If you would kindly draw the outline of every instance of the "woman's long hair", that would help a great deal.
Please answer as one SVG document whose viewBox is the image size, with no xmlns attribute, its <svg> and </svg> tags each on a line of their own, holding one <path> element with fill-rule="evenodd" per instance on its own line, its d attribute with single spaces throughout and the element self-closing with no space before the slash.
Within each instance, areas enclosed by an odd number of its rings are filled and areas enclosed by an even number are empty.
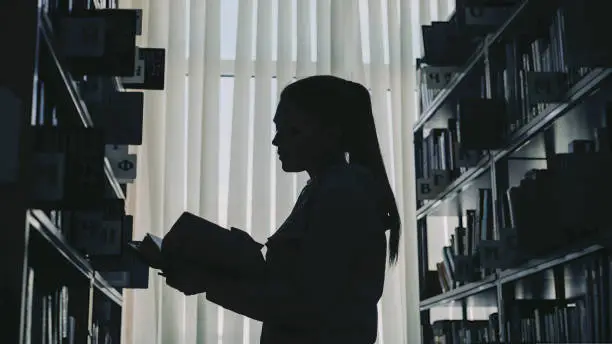
<svg viewBox="0 0 612 344">
<path fill-rule="evenodd" d="M 378 140 L 372 108 L 370 93 L 363 85 L 332 76 L 320 75 L 301 79 L 287 86 L 281 93 L 281 99 L 288 100 L 300 110 L 305 112 L 309 115 L 314 116 L 324 125 L 328 125 L 340 129 L 342 134 L 343 150 L 349 154 L 350 163 L 355 163 L 365 167 L 373 174 L 383 189 L 383 217 L 386 229 L 390 230 L 389 249 L 389 260 L 391 264 L 395 263 L 398 257 L 401 222 L 395 198 L 385 168 Z"/>
</svg>

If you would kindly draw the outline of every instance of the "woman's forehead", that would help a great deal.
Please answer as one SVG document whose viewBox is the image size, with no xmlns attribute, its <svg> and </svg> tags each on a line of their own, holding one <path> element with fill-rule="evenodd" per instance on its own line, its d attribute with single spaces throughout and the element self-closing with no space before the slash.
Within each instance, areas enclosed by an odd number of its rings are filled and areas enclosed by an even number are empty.
<svg viewBox="0 0 612 344">
<path fill-rule="evenodd" d="M 301 115 L 302 111 L 296 106 L 291 102 L 285 99 L 281 99 L 278 105 L 274 118 L 274 122 L 278 124 L 286 122 L 293 122 L 303 119 L 297 117 L 305 117 Z"/>
</svg>

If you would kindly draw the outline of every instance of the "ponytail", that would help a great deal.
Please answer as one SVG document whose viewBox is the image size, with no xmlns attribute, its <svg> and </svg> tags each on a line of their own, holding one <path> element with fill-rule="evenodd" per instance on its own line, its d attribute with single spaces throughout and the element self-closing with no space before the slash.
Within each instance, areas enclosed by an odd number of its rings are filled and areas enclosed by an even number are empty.
<svg viewBox="0 0 612 344">
<path fill-rule="evenodd" d="M 287 97 L 305 111 L 319 118 L 325 124 L 339 128 L 343 135 L 342 140 L 343 148 L 349 155 L 350 163 L 356 163 L 368 169 L 374 176 L 382 190 L 383 199 L 381 213 L 386 229 L 390 231 L 388 246 L 390 264 L 396 263 L 398 257 L 401 222 L 394 194 L 389 181 L 384 164 L 376 131 L 370 95 L 367 89 L 360 84 L 352 82 L 333 76 L 313 76 L 298 81 L 286 87 L 281 94 L 281 98 Z"/>
<path fill-rule="evenodd" d="M 367 168 L 374 176 L 383 190 L 383 217 L 385 226 L 390 232 L 388 247 L 390 264 L 396 263 L 398 258 L 400 235 L 401 222 L 394 194 L 389 181 L 384 164 L 377 135 L 370 94 L 364 86 L 356 83 L 351 83 L 356 91 L 353 92 L 355 99 L 351 102 L 352 116 L 345 116 L 346 123 L 344 127 L 347 128 L 345 135 L 345 149 L 349 152 L 350 162 L 358 164 Z"/>
</svg>

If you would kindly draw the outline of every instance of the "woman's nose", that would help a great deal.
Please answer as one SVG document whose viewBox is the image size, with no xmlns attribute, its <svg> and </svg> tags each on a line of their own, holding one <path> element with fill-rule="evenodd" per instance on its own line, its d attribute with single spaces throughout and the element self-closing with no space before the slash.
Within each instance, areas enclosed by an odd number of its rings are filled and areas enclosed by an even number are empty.
<svg viewBox="0 0 612 344">
<path fill-rule="evenodd" d="M 274 136 L 274 137 L 272 141 L 272 145 L 278 147 L 278 134 L 277 132 Z"/>
</svg>

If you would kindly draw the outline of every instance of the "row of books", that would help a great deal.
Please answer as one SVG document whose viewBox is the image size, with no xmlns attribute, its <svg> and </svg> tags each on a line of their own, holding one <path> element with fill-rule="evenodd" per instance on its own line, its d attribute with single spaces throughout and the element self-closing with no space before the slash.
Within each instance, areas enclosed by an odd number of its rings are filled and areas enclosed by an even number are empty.
<svg viewBox="0 0 612 344">
<path fill-rule="evenodd" d="M 545 112 L 550 104 L 563 102 L 568 89 L 576 83 L 593 69 L 588 66 L 579 66 L 575 67 L 570 65 L 567 48 L 569 36 L 567 32 L 568 28 L 565 18 L 568 12 L 568 8 L 560 7 L 547 17 L 538 16 L 534 21 L 534 25 L 516 28 L 516 35 L 505 40 L 497 49 L 498 64 L 494 64 L 497 68 L 492 69 L 493 96 L 501 97 L 507 101 L 509 109 L 508 128 L 510 132 L 517 130 L 541 113 Z"/>
<path fill-rule="evenodd" d="M 466 0 L 456 2 L 455 11 L 448 21 L 434 21 L 429 25 L 422 25 L 422 33 L 424 56 L 417 60 L 417 64 L 421 96 L 420 103 L 421 113 L 429 108 L 435 98 L 448 84 L 467 62 L 469 58 L 482 43 L 486 34 L 495 30 L 504 23 L 520 1 L 487 2 Z M 468 89 L 472 90 L 472 95 L 486 96 L 486 82 L 484 70 L 481 66 L 477 76 L 469 76 L 465 82 L 470 84 Z"/>
<path fill-rule="evenodd" d="M 609 302 L 610 286 L 610 266 L 609 261 L 595 257 L 580 262 L 580 275 L 568 276 L 559 275 L 555 278 L 568 282 L 576 279 L 583 282 L 579 293 L 566 298 L 561 295 L 565 295 L 563 286 L 555 286 L 555 293 L 561 296 L 556 299 L 518 299 L 507 303 L 506 328 L 506 337 L 518 342 L 539 342 L 562 343 L 594 343 L 609 342 L 612 335 L 610 328 Z"/>
<path fill-rule="evenodd" d="M 112 304 L 108 299 L 100 298 L 93 297 L 96 301 L 92 310 L 92 317 L 91 332 L 90 336 L 91 340 L 91 344 L 105 344 L 118 342 L 120 337 L 121 325 L 121 313 L 116 305 Z"/>
<path fill-rule="evenodd" d="M 482 279 L 491 274 L 493 270 L 480 265 L 479 248 L 483 242 L 494 240 L 492 189 L 484 188 L 478 191 L 479 204 L 477 209 L 468 209 L 465 214 L 466 224 L 455 228 L 454 233 L 450 235 L 449 245 L 442 248 L 443 261 L 436 263 L 437 282 L 431 277 L 425 277 L 426 285 L 421 288 L 425 290 L 425 297 L 430 297 L 440 292 L 447 292 L 460 285 Z"/>
<path fill-rule="evenodd" d="M 541 255 L 574 242 L 591 238 L 608 231 L 609 221 L 607 217 L 606 199 L 612 189 L 609 176 L 612 171 L 612 153 L 608 150 L 596 151 L 597 143 L 592 140 L 576 140 L 569 144 L 569 153 L 556 154 L 547 158 L 547 169 L 534 169 L 527 172 L 519 185 L 509 188 L 501 202 L 501 223 L 500 238 L 505 241 L 501 245 L 510 245 L 509 250 L 513 251 L 516 259 L 520 261 L 534 256 Z M 504 233 L 510 231 L 512 233 L 506 237 Z"/>
<path fill-rule="evenodd" d="M 567 300 L 515 300 L 509 305 L 510 311 L 504 327 L 506 343 L 582 343 L 601 342 L 602 336 L 596 336 L 593 330 L 593 315 L 585 300 L 586 296 L 582 296 Z M 437 344 L 500 343 L 499 318 L 497 313 L 492 313 L 487 320 L 441 320 L 435 321 L 424 332 L 431 331 L 431 342 Z"/>
<path fill-rule="evenodd" d="M 75 344 L 88 342 L 88 338 L 94 344 L 98 343 L 103 344 L 119 342 L 121 323 L 120 312 L 117 305 L 113 305 L 108 299 L 94 298 L 91 303 L 93 307 L 91 324 L 86 316 L 88 314 L 89 302 L 84 302 L 90 295 L 87 283 L 80 286 L 80 290 L 75 290 L 71 287 L 65 285 L 57 286 L 47 286 L 58 283 L 50 283 L 43 277 L 39 278 L 35 268 L 29 268 L 28 273 L 26 300 L 28 307 L 26 312 L 25 343 L 58 344 Z M 71 295 L 74 291 L 76 296 Z"/>
<path fill-rule="evenodd" d="M 467 97 L 459 100 L 455 116 L 448 119 L 446 128 L 432 128 L 428 132 L 415 135 L 415 157 L 416 163 L 415 170 L 417 182 L 417 198 L 420 207 L 428 200 L 435 199 L 439 193 L 445 190 L 446 186 L 470 168 L 477 165 L 480 160 L 487 155 L 488 151 L 500 148 L 505 141 L 505 103 L 499 100 Z"/>
<path fill-rule="evenodd" d="M 26 342 L 48 344 L 74 344 L 84 341 L 83 334 L 87 333 L 87 329 L 83 327 L 84 323 L 77 321 L 76 315 L 73 310 L 75 301 L 70 298 L 70 291 L 67 286 L 63 286 L 47 289 L 41 288 L 42 282 L 39 282 L 34 269 L 30 268 L 28 274 L 26 301 L 29 305 L 26 312 Z"/>
<path fill-rule="evenodd" d="M 521 20 L 522 25 L 514 25 L 508 33 L 491 47 L 489 58 L 492 97 L 506 100 L 508 107 L 506 125 L 509 132 L 515 131 L 528 123 L 533 118 L 547 109 L 549 105 L 564 102 L 567 90 L 596 67 L 610 66 L 609 60 L 601 56 L 612 56 L 607 46 L 599 40 L 584 40 L 585 33 L 594 32 L 601 25 L 588 16 L 601 10 L 601 5 L 590 1 L 580 2 L 562 1 L 560 6 L 547 5 L 550 9 L 534 11 L 533 15 Z M 420 64 L 421 113 L 427 110 L 441 90 L 447 87 L 448 83 L 454 75 L 462 71 L 463 63 L 459 62 L 451 67 L 444 65 Z M 482 98 L 487 97 L 485 73 L 481 67 L 473 69 L 465 78 L 466 85 L 460 90 L 469 89 L 474 97 L 477 93 L 472 90 L 480 91 Z M 583 50 L 576 52 L 574 47 L 589 45 L 591 50 Z M 430 40 L 424 36 L 424 43 Z M 458 101 L 452 97 L 451 102 Z M 449 21 L 448 26 L 454 27 Z M 428 61 L 425 56 L 422 60 Z"/>
<path fill-rule="evenodd" d="M 580 265 L 580 273 L 571 275 L 564 273 L 555 276 L 555 280 L 563 282 L 555 284 L 555 298 L 522 298 L 503 300 L 505 311 L 503 328 L 500 332 L 498 313 L 492 313 L 487 321 L 445 320 L 436 321 L 430 326 L 423 324 L 424 343 L 499 343 L 500 333 L 503 332 L 506 343 L 595 343 L 608 342 L 611 337 L 609 308 L 610 278 L 610 262 L 592 255 L 590 258 L 570 263 Z M 534 292 L 527 285 L 520 287 L 509 283 L 503 288 L 517 288 L 518 295 Z M 580 281 L 581 285 L 578 290 L 574 285 L 571 297 L 566 297 L 565 286 L 570 285 L 573 280 Z M 535 290 L 541 291 L 542 286 L 534 284 Z"/>
<path fill-rule="evenodd" d="M 485 35 L 492 32 L 502 25 L 512 13 L 519 1 L 515 0 L 497 1 L 464 0 L 456 2 L 455 11 L 448 21 L 434 21 L 429 25 L 422 25 L 422 34 L 424 53 L 423 62 L 433 66 L 462 66 L 473 53 L 478 45 L 482 42 Z"/>
<path fill-rule="evenodd" d="M 458 103 L 456 116 L 448 119 L 445 128 L 433 128 L 416 134 L 414 142 L 415 146 L 415 170 L 418 207 L 422 206 L 430 200 L 435 200 L 440 193 L 446 190 L 448 185 L 471 167 L 475 166 L 487 155 L 489 150 L 502 148 L 508 135 L 503 124 L 506 119 L 507 109 L 502 101 L 490 99 L 463 98 Z M 609 128 L 598 128 L 594 134 L 598 141 L 605 140 L 601 144 L 594 142 L 601 146 L 609 147 Z M 609 123 L 612 106 L 608 104 L 604 107 Z"/>
<path fill-rule="evenodd" d="M 131 218 L 125 214 L 123 202 L 109 186 L 110 179 L 106 175 L 109 161 L 117 178 L 111 182 L 128 183 L 135 178 L 135 165 L 127 169 L 125 161 L 135 163 L 134 157 L 127 154 L 127 146 L 141 144 L 142 126 L 142 92 L 120 93 L 123 88 L 141 89 L 160 89 L 159 79 L 163 88 L 164 51 L 155 50 L 156 61 L 150 59 L 151 52 L 136 46 L 136 37 L 139 33 L 141 12 L 130 10 L 105 10 L 117 6 L 117 0 L 43 0 L 38 2 L 39 13 L 34 13 L 35 8 L 26 6 L 37 19 L 36 26 L 40 40 L 31 56 L 18 56 L 26 61 L 35 61 L 32 67 L 34 78 L 32 108 L 36 112 L 28 136 L 33 139 L 25 144 L 29 150 L 27 165 L 21 169 L 28 172 L 27 178 L 30 214 L 41 226 L 26 235 L 27 265 L 23 267 L 25 277 L 22 327 L 22 343 L 65 344 L 96 343 L 120 343 L 120 306 L 99 291 L 96 298 L 91 279 L 93 274 L 84 258 L 94 249 L 107 248 L 106 257 L 119 257 L 123 255 L 116 244 L 132 233 Z M 97 92 L 90 92 L 91 86 L 103 80 L 118 85 L 113 88 L 106 87 Z M 56 240 L 54 226 L 64 231 L 65 240 Z M 109 216 L 108 201 L 115 202 L 115 209 L 120 211 Z M 8 342 L 18 343 L 10 332 Z M 19 320 L 19 313 L 9 315 Z M 19 22 L 27 18 L 14 18 Z M 126 169 L 130 173 L 121 175 Z"/>
<path fill-rule="evenodd" d="M 136 180 L 137 156 L 130 152 L 130 146 L 142 144 L 144 90 L 163 90 L 165 77 L 165 49 L 136 46 L 136 37 L 142 33 L 142 11 L 134 9 L 118 9 L 116 0 L 47 0 L 42 2 L 42 28 L 53 41 L 49 44 L 42 44 L 37 92 L 37 117 L 31 133 L 32 143 L 30 207 L 44 211 L 74 250 L 86 256 L 93 267 L 113 286 L 119 288 L 148 288 L 148 269 L 129 247 L 132 237 L 133 218 L 125 212 L 124 200 L 118 198 L 107 176 L 109 168 L 125 194 L 127 184 Z M 105 333 L 105 326 L 94 327 L 93 332 Z M 80 98 L 73 104 L 73 90 Z M 59 65 L 51 55 L 59 57 Z M 79 107 L 85 107 L 87 111 L 80 111 Z M 64 74 L 70 79 L 65 83 Z"/>
<path fill-rule="evenodd" d="M 612 149 L 609 128 L 604 127 L 595 129 L 596 140 L 573 140 L 568 147 L 568 153 L 556 154 L 548 158 L 548 169 L 534 169 L 527 172 L 519 185 L 511 187 L 493 205 L 491 189 L 478 189 L 478 209 L 465 211 L 465 225 L 456 228 L 450 239 L 450 244 L 442 249 L 442 261 L 436 263 L 436 277 L 429 276 L 426 268 L 422 267 L 425 286 L 424 297 L 431 297 L 437 293 L 449 291 L 459 285 L 482 279 L 496 268 L 509 268 L 534 257 L 545 255 L 556 249 L 580 240 L 587 240 L 607 230 L 606 203 L 605 198 L 612 189 L 609 175 L 612 170 Z M 493 232 L 493 206 L 499 209 L 499 238 Z M 450 130 L 431 130 L 430 138 L 448 138 Z M 433 147 L 440 147 L 433 142 Z M 432 156 L 439 157 L 439 153 Z"/>
<path fill-rule="evenodd" d="M 436 321 L 431 324 L 432 339 L 432 344 L 448 344 L 495 343 L 499 343 L 499 322 L 498 313 L 492 313 L 487 320 L 440 320 Z M 430 329 L 424 329 L 424 332 Z"/>
<path fill-rule="evenodd" d="M 422 298 L 428 298 L 442 292 L 447 292 L 460 285 L 485 278 L 496 268 L 509 268 L 535 257 L 542 256 L 573 243 L 588 240 L 608 231 L 608 223 L 605 199 L 612 189 L 609 176 L 612 171 L 612 156 L 608 128 L 596 128 L 597 140 L 573 140 L 568 147 L 568 153 L 556 154 L 548 159 L 548 168 L 529 170 L 519 185 L 511 187 L 495 205 L 499 209 L 500 231 L 498 239 L 493 231 L 493 205 L 491 189 L 478 189 L 478 209 L 466 210 L 465 217 L 466 224 L 456 228 L 449 240 L 450 244 L 442 249 L 442 261 L 436 263 L 435 279 L 428 271 L 423 271 Z M 495 257 L 488 257 L 489 251 L 495 251 Z"/>
<path fill-rule="evenodd" d="M 591 342 L 588 326 L 588 310 L 583 299 L 578 299 L 569 301 L 549 300 L 518 300 L 511 306 L 515 313 L 514 324 L 510 320 L 507 325 L 509 331 L 512 331 L 512 326 L 515 326 L 517 331 L 515 337 L 521 336 L 517 341 L 524 343 L 580 343 Z"/>
</svg>

